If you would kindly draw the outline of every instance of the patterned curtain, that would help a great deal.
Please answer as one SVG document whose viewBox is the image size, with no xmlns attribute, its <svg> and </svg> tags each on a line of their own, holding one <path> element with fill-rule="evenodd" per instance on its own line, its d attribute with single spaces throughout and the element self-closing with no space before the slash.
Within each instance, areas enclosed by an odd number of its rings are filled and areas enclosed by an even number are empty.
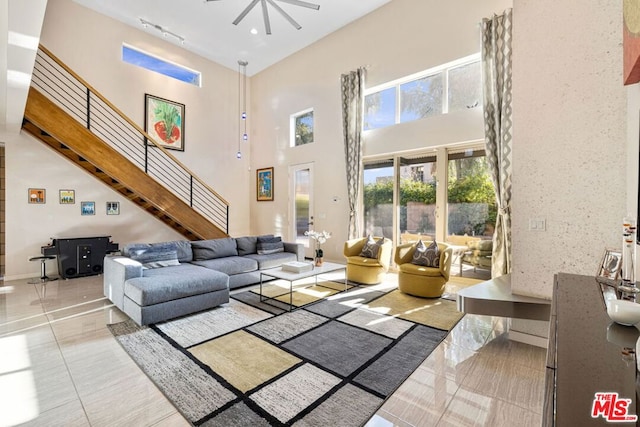
<svg viewBox="0 0 640 427">
<path fill-rule="evenodd" d="M 498 212 L 493 242 L 492 277 L 498 277 L 511 272 L 511 207 L 512 173 L 512 65 L 511 55 L 512 9 L 508 9 L 501 15 L 483 19 L 482 26 L 482 61 L 484 81 L 484 107 L 485 141 L 488 164 L 491 172 L 497 200 Z"/>
<path fill-rule="evenodd" d="M 363 100 L 365 69 L 361 68 L 341 76 L 343 130 L 345 150 L 347 183 L 349 210 L 349 217 L 348 239 L 360 237 L 360 222 L 358 216 L 360 181 L 363 168 L 362 155 L 362 145 L 361 136 L 363 124 Z"/>
</svg>

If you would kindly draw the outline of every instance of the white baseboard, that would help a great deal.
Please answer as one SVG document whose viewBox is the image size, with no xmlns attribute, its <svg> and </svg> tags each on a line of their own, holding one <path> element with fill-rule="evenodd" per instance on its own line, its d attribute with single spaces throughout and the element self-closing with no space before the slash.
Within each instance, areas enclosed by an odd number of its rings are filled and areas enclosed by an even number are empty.
<svg viewBox="0 0 640 427">
<path fill-rule="evenodd" d="M 509 330 L 508 335 L 509 339 L 514 341 L 523 343 L 543 348 L 548 348 L 548 339 L 543 337 L 533 335 L 513 330 Z"/>
<path fill-rule="evenodd" d="M 4 276 L 4 280 L 5 282 L 17 280 L 32 279 L 38 278 L 40 275 L 39 271 L 38 273 L 27 274 L 23 274 L 8 276 Z"/>
</svg>

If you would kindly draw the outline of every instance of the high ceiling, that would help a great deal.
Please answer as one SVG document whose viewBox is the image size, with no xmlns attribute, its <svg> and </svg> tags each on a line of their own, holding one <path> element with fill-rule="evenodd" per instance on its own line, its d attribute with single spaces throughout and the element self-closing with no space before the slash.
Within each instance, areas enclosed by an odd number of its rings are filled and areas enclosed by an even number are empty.
<svg viewBox="0 0 640 427">
<path fill-rule="evenodd" d="M 77 3 L 158 37 L 163 37 L 162 32 L 150 25 L 144 28 L 140 20 L 145 20 L 175 35 L 184 38 L 184 48 L 232 69 L 237 69 L 239 60 L 248 61 L 247 74 L 252 75 L 262 70 L 387 3 L 392 0 L 306 0 L 320 6 L 319 10 L 292 4 L 287 0 L 255 0 L 256 4 L 237 25 L 232 24 L 254 0 L 73 0 Z M 272 34 L 266 34 L 263 13 L 263 3 L 267 8 Z M 281 9 L 302 27 L 299 31 L 276 9 Z M 181 40 L 169 34 L 165 39 L 179 45 Z"/>
</svg>

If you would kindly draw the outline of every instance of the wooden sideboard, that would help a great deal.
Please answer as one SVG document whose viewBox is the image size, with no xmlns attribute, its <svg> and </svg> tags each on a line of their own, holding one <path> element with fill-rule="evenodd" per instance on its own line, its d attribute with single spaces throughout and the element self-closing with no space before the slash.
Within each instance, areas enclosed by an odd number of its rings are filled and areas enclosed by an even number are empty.
<svg viewBox="0 0 640 427">
<path fill-rule="evenodd" d="M 631 399 L 628 414 L 638 415 L 638 390 L 636 378 L 636 364 L 634 354 L 624 350 L 624 346 L 634 348 L 640 332 L 636 328 L 619 325 L 610 320 L 607 314 L 602 292 L 615 292 L 614 288 L 596 282 L 595 277 L 560 273 L 555 278 L 550 320 L 549 345 L 548 349 L 543 426 L 610 426 L 614 425 L 639 426 L 639 422 L 609 422 L 602 417 L 595 418 L 591 416 L 595 394 L 602 392 L 617 392 L 621 399 Z"/>
</svg>

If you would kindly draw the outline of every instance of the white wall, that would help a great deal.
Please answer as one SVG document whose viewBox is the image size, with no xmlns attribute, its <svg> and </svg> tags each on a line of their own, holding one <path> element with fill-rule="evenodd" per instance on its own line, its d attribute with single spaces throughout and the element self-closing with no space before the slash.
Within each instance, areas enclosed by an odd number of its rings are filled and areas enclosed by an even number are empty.
<svg viewBox="0 0 640 427">
<path fill-rule="evenodd" d="M 82 237 L 110 235 L 113 241 L 121 244 L 139 241 L 161 241 L 179 239 L 181 236 L 116 192 L 38 140 L 25 133 L 10 137 L 5 146 L 6 162 L 6 255 L 6 280 L 39 276 L 40 262 L 29 262 L 28 257 L 40 255 L 40 246 L 48 244 L 53 237 Z M 46 192 L 46 204 L 27 204 L 27 188 L 44 188 Z M 58 199 L 60 189 L 75 189 L 76 204 L 62 205 Z M 96 216 L 81 216 L 80 201 L 94 201 L 96 205 Z M 120 201 L 120 215 L 106 215 L 106 201 Z M 47 273 L 57 273 L 57 267 L 55 262 L 48 262 Z"/>
<path fill-rule="evenodd" d="M 639 170 L 640 132 L 640 84 L 635 84 L 626 86 L 627 100 L 627 176 L 627 197 L 626 212 L 636 218 L 639 198 L 638 189 L 638 182 L 640 178 Z M 640 267 L 636 261 L 636 280 L 640 280 Z M 622 247 L 621 243 L 615 247 Z"/>
<path fill-rule="evenodd" d="M 480 51 L 479 24 L 484 17 L 501 12 L 512 4 L 510 0 L 486 0 L 481 2 L 466 0 L 443 2 L 432 0 L 394 0 L 381 8 L 258 74 L 252 77 L 252 168 L 275 166 L 275 202 L 254 202 L 251 213 L 252 232 L 260 233 L 275 229 L 289 238 L 288 187 L 288 166 L 314 161 L 315 181 L 315 229 L 332 231 L 335 236 L 323 246 L 326 258 L 343 261 L 342 248 L 347 235 L 348 217 L 344 153 L 341 118 L 340 75 L 362 66 L 367 66 L 367 86 L 373 86 L 431 68 Z M 423 120 L 367 132 L 365 136 L 365 155 L 369 156 L 484 139 L 481 111 L 471 111 Z M 289 115 L 307 108 L 314 108 L 315 143 L 289 149 Z M 252 192 L 256 191 L 252 180 Z"/>
<path fill-rule="evenodd" d="M 0 93 L 0 130 L 6 130 L 13 133 L 17 133 L 21 127 L 23 115 L 30 78 L 37 48 L 37 43 L 42 25 L 46 8 L 47 0 L 8 0 L 0 3 L 0 58 L 4 58 L 0 63 Z"/>
<path fill-rule="evenodd" d="M 560 2 L 549 0 L 515 0 L 513 36 L 513 118 L 514 124 L 513 175 L 513 291 L 520 294 L 549 298 L 552 294 L 553 275 L 558 272 L 594 275 L 606 247 L 621 248 L 621 222 L 628 208 L 635 214 L 635 202 L 627 204 L 627 193 L 635 184 L 627 181 L 627 167 L 632 168 L 638 157 L 637 136 L 627 142 L 627 102 L 622 80 L 622 2 Z M 545 218 L 547 228 L 545 232 L 528 231 L 529 218 Z M 628 162 L 625 156 L 629 148 L 632 159 Z M 637 110 L 632 115 L 637 124 Z"/>
<path fill-rule="evenodd" d="M 148 93 L 186 104 L 185 133 L 185 152 L 173 151 L 177 158 L 225 198 L 230 204 L 230 234 L 236 236 L 250 233 L 249 218 L 250 202 L 254 193 L 249 193 L 251 175 L 249 170 L 250 158 L 248 151 L 242 160 L 236 160 L 238 134 L 237 71 L 226 68 L 188 52 L 175 45 L 87 9 L 69 0 L 52 0 L 48 2 L 40 42 L 68 65 L 121 110 L 140 125 L 144 125 L 144 94 Z M 48 243 L 50 237 L 99 232 L 111 235 L 120 244 L 137 241 L 155 241 L 177 237 L 174 232 L 135 206 L 123 204 L 121 216 L 100 217 L 106 200 L 120 200 L 116 193 L 55 154 L 45 146 L 24 135 L 6 141 L 7 207 L 7 278 L 38 275 L 40 266 L 26 261 L 29 256 L 39 255 L 41 245 Z M 121 46 L 124 42 L 202 72 L 202 88 L 197 87 L 121 62 Z M 57 193 L 60 188 L 76 189 L 77 200 L 96 200 L 99 213 L 96 217 L 80 217 L 79 206 L 58 206 Z M 28 187 L 43 187 L 49 191 L 46 205 L 26 205 Z"/>
</svg>

